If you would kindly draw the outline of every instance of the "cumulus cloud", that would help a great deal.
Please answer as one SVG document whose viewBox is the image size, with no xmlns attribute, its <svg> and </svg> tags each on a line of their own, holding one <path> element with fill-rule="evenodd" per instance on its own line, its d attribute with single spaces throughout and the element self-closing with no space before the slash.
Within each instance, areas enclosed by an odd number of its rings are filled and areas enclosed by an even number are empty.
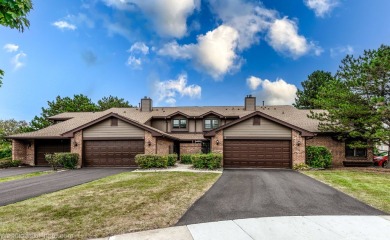
<svg viewBox="0 0 390 240">
<path fill-rule="evenodd" d="M 128 51 L 132 53 L 141 53 L 145 55 L 149 53 L 149 48 L 145 43 L 141 42 L 137 42 L 133 44 Z"/>
<path fill-rule="evenodd" d="M 271 10 L 267 9 L 260 4 L 256 4 L 239 0 L 210 0 L 210 5 L 212 10 L 223 23 L 224 24 L 232 27 L 237 30 L 239 34 L 238 45 L 239 50 L 242 50 L 248 48 L 254 44 L 258 43 L 260 39 L 259 37 L 259 33 L 266 31 L 269 27 L 271 23 L 278 15 L 276 11 Z"/>
<path fill-rule="evenodd" d="M 6 52 L 14 52 L 18 51 L 19 47 L 19 46 L 15 44 L 9 43 L 10 44 L 5 44 L 3 48 Z"/>
<path fill-rule="evenodd" d="M 107 6 L 113 7 L 122 10 L 135 11 L 139 8 L 143 12 L 152 23 L 156 32 L 160 35 L 166 37 L 171 37 L 180 38 L 184 36 L 187 32 L 187 18 L 197 9 L 199 9 L 200 4 L 200 0 L 147 0 L 149 1 L 141 0 L 104 0 Z"/>
<path fill-rule="evenodd" d="M 339 0 L 304 0 L 306 6 L 312 10 L 314 10 L 316 16 L 319 17 L 324 17 L 324 16 L 332 11 L 334 7 L 335 7 L 339 4 Z"/>
<path fill-rule="evenodd" d="M 149 48 L 145 43 L 141 42 L 137 42 L 133 44 L 128 51 L 130 54 L 126 64 L 134 69 L 142 69 L 142 64 L 145 59 L 145 54 L 146 56 L 149 52 Z"/>
<path fill-rule="evenodd" d="M 11 59 L 11 63 L 13 66 L 14 70 L 18 70 L 19 69 L 25 65 L 25 62 L 24 61 L 27 56 L 28 55 L 23 52 L 21 52 L 17 54 Z"/>
<path fill-rule="evenodd" d="M 295 59 L 300 57 L 312 51 L 313 51 L 315 55 L 319 55 L 322 53 L 322 49 L 313 42 L 309 42 L 304 36 L 298 34 L 298 28 L 296 22 L 295 22 L 285 17 L 284 18 L 275 20 L 271 25 L 269 31 L 267 35 L 267 40 L 270 45 L 277 51 L 281 53 L 291 57 Z"/>
<path fill-rule="evenodd" d="M 62 21 L 57 21 L 51 24 L 54 26 L 62 30 L 75 30 L 77 27 L 74 25 L 66 21 L 64 21 L 60 20 Z"/>
<path fill-rule="evenodd" d="M 330 56 L 333 57 L 331 58 L 336 57 L 340 55 L 348 55 L 346 54 L 350 55 L 354 53 L 354 48 L 352 46 L 348 45 L 346 46 L 345 46 L 333 48 L 330 49 Z"/>
<path fill-rule="evenodd" d="M 154 86 L 154 90 L 159 102 L 164 102 L 170 105 L 174 105 L 176 102 L 176 98 L 178 94 L 181 97 L 187 96 L 191 98 L 201 98 L 201 87 L 198 85 L 188 85 L 187 76 L 186 74 L 180 74 L 177 79 L 165 81 L 159 81 L 155 82 Z"/>
<path fill-rule="evenodd" d="M 266 105 L 288 105 L 292 104 L 295 100 L 297 89 L 295 85 L 288 83 L 282 79 L 277 79 L 273 82 L 267 79 L 263 79 L 253 76 L 252 76 L 247 79 L 247 83 L 248 87 L 252 90 L 257 90 L 260 86 L 260 90 L 254 94 L 259 100 L 264 101 Z"/>
<path fill-rule="evenodd" d="M 217 79 L 228 72 L 233 70 L 239 66 L 239 59 L 236 53 L 236 51 L 238 40 L 238 32 L 232 27 L 224 25 L 221 25 L 217 28 L 208 32 L 204 35 L 199 35 L 196 44 L 192 44 L 180 45 L 175 42 L 171 42 L 158 51 L 158 54 L 171 57 L 175 59 L 191 59 L 198 70 L 205 71 L 214 78 Z"/>
</svg>

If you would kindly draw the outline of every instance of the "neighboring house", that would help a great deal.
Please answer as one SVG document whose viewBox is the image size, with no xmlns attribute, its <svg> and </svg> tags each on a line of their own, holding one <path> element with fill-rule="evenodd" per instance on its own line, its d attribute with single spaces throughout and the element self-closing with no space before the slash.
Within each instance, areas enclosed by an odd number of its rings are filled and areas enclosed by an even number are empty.
<svg viewBox="0 0 390 240">
<path fill-rule="evenodd" d="M 140 108 L 114 108 L 101 112 L 93 112 L 63 113 L 50 117 L 54 124 L 46 128 L 33 132 L 9 136 L 12 141 L 12 158 L 21 160 L 24 164 L 35 165 L 48 165 L 44 158 L 44 153 L 61 152 L 72 152 L 80 154 L 79 167 L 90 166 L 120 167 L 125 166 L 136 166 L 134 156 L 141 153 L 152 154 L 217 152 L 223 154 L 223 164 L 224 168 L 248 167 L 290 168 L 295 164 L 305 162 L 305 146 L 316 145 L 326 146 L 333 154 L 333 166 L 339 166 L 349 162 L 366 163 L 372 160 L 372 151 L 364 149 L 350 149 L 346 147 L 345 142 L 339 141 L 329 133 L 322 133 L 318 131 L 318 121 L 308 118 L 309 110 L 300 110 L 290 106 L 256 106 L 256 98 L 249 95 L 245 99 L 244 106 L 168 107 L 153 107 L 151 98 L 141 98 Z"/>
</svg>

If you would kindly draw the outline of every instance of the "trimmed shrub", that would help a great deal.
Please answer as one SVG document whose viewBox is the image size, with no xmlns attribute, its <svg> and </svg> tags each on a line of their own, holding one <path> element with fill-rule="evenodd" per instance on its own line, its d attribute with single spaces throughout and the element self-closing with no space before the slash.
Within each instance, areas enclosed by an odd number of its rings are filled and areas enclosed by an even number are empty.
<svg viewBox="0 0 390 240">
<path fill-rule="evenodd" d="M 294 164 L 293 166 L 293 170 L 309 170 L 310 168 L 307 164 L 303 163 L 297 163 L 299 164 Z"/>
<path fill-rule="evenodd" d="M 77 165 L 79 158 L 79 154 L 75 153 L 69 153 L 65 152 L 67 153 L 54 153 L 54 157 L 57 158 L 58 158 L 59 163 L 65 168 L 68 169 L 75 169 Z"/>
<path fill-rule="evenodd" d="M 192 163 L 195 168 L 205 169 L 209 169 L 211 170 L 222 167 L 221 166 L 222 156 L 222 154 L 210 153 L 208 154 L 195 154 L 191 155 L 191 157 Z"/>
<path fill-rule="evenodd" d="M 0 160 L 0 168 L 17 167 L 21 165 L 21 161 L 19 160 L 13 160 L 9 157 L 1 159 Z"/>
<path fill-rule="evenodd" d="M 177 156 L 178 158 L 177 154 L 170 154 L 167 156 L 168 160 L 168 166 L 174 166 L 177 160 Z"/>
<path fill-rule="evenodd" d="M 135 161 L 139 167 L 144 168 L 142 169 L 153 168 L 166 168 L 168 165 L 168 157 L 167 155 L 147 154 L 139 154 L 135 156 Z"/>
<path fill-rule="evenodd" d="M 58 168 L 61 164 L 58 157 L 57 159 L 54 155 L 55 154 L 45 154 L 45 160 L 50 164 L 54 171 L 57 171 Z"/>
<path fill-rule="evenodd" d="M 192 162 L 191 158 L 192 154 L 181 154 L 180 157 L 180 162 L 183 164 L 192 164 Z"/>
<path fill-rule="evenodd" d="M 307 146 L 306 149 L 306 162 L 310 167 L 315 168 L 327 168 L 331 166 L 332 160 L 332 156 L 330 152 L 326 147 L 322 146 Z"/>
</svg>

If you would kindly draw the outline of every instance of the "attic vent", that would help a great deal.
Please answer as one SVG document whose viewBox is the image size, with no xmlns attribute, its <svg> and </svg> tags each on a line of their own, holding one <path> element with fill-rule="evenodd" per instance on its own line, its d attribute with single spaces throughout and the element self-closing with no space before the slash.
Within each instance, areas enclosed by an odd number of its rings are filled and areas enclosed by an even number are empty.
<svg viewBox="0 0 390 240">
<path fill-rule="evenodd" d="M 118 119 L 116 118 L 111 118 L 111 126 L 118 126 Z"/>
<path fill-rule="evenodd" d="M 253 119 L 253 125 L 260 125 L 260 117 L 259 116 L 255 116 Z"/>
</svg>

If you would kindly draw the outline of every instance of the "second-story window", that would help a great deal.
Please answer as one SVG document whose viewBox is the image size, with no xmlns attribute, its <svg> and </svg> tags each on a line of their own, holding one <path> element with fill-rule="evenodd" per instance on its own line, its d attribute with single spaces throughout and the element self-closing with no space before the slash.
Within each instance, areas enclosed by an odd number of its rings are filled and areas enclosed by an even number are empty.
<svg viewBox="0 0 390 240">
<path fill-rule="evenodd" d="M 174 119 L 173 122 L 173 129 L 187 129 L 187 120 L 185 119 Z"/>
<path fill-rule="evenodd" d="M 219 120 L 217 119 L 205 119 L 204 122 L 204 127 L 206 130 L 213 129 L 219 127 Z"/>
</svg>

